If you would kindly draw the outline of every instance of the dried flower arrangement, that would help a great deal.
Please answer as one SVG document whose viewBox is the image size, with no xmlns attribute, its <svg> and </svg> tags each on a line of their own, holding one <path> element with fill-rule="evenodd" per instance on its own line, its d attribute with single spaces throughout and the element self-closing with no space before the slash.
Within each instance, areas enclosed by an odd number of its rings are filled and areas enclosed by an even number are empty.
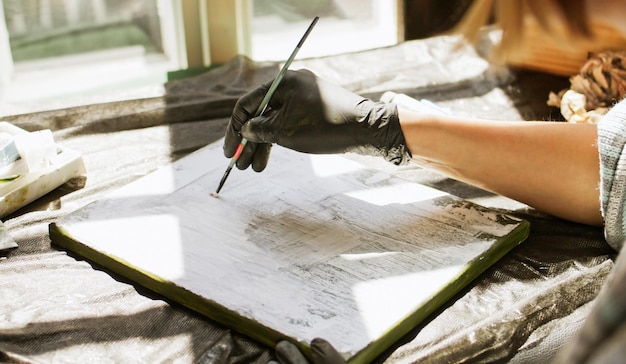
<svg viewBox="0 0 626 364">
<path fill-rule="evenodd" d="M 626 95 L 626 51 L 605 51 L 590 56 L 588 60 L 581 68 L 580 72 L 570 78 L 570 88 L 562 90 L 558 93 L 550 92 L 547 104 L 560 108 L 562 115 L 567 121 L 577 123 L 597 123 L 613 104 L 623 99 Z"/>
</svg>

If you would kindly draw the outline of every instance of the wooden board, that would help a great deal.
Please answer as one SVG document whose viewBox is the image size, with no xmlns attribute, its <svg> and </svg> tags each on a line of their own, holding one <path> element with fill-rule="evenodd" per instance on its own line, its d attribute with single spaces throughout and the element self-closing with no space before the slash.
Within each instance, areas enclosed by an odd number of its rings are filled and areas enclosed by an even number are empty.
<svg viewBox="0 0 626 364">
<path fill-rule="evenodd" d="M 527 16 L 524 23 L 523 36 L 520 43 L 515 46 L 520 50 L 509 56 L 507 60 L 509 65 L 550 73 L 562 76 L 572 76 L 580 73 L 581 68 L 588 60 L 590 54 L 606 51 L 622 50 L 626 49 L 626 39 L 622 33 L 611 27 L 599 22 L 591 22 L 589 26 L 593 38 L 588 40 L 584 39 L 571 42 L 565 42 L 546 36 L 545 30 L 538 24 L 534 18 Z"/>
<path fill-rule="evenodd" d="M 369 362 L 445 302 L 508 251 L 527 237 L 528 223 L 453 197 L 443 192 L 395 177 L 342 156 L 310 156 L 274 146 L 268 168 L 262 173 L 233 170 L 219 197 L 211 197 L 229 161 L 222 156 L 221 140 L 135 182 L 49 226 L 53 242 L 268 345 L 287 337 L 308 354 L 308 343 L 315 337 L 324 337 L 351 362 Z"/>
</svg>

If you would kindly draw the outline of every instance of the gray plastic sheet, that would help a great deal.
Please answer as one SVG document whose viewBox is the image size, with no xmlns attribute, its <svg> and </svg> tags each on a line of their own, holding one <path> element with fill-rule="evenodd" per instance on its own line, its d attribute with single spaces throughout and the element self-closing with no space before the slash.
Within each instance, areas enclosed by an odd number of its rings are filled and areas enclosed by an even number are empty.
<svg viewBox="0 0 626 364">
<path fill-rule="evenodd" d="M 4 120 L 28 130 L 52 129 L 57 142 L 82 152 L 88 173 L 85 179 L 76 179 L 4 219 L 5 228 L 20 247 L 5 253 L 0 262 L 0 358 L 1 362 L 92 362 L 264 363 L 273 357 L 272 349 L 264 346 L 55 246 L 48 237 L 48 224 L 122 186 L 205 145 L 221 138 L 237 97 L 276 76 L 279 64 L 259 64 L 238 56 L 223 66 L 196 77 L 165 84 L 160 94 L 133 95 L 132 99 L 102 102 L 95 99 L 86 104 L 43 111 L 0 116 Z M 419 168 L 390 171 L 472 201 L 528 219 L 531 223 L 530 238 L 503 258 L 445 306 L 379 358 L 381 363 L 548 362 L 573 338 L 590 311 L 596 297 L 613 266 L 615 252 L 604 242 L 602 230 L 549 217 L 524 205 Z M 295 61 L 291 69 L 307 68 L 354 91 L 376 99 L 387 89 L 436 102 L 442 107 L 459 115 L 508 120 L 544 120 L 560 118 L 558 111 L 545 105 L 548 92 L 569 86 L 566 78 L 492 66 L 470 47 L 457 48 L 457 37 L 436 37 L 365 52 Z"/>
</svg>

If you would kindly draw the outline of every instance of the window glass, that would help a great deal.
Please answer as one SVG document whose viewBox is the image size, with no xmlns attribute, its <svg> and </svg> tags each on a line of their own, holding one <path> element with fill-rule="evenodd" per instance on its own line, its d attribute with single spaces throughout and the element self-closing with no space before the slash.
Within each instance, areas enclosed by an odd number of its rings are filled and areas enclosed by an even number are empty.
<svg viewBox="0 0 626 364">
<path fill-rule="evenodd" d="M 309 1 L 293 0 L 252 0 L 251 53 L 252 58 L 258 61 L 271 60 L 283 60 L 287 58 L 314 17 L 319 15 L 320 19 L 315 28 L 298 54 L 299 58 L 329 55 L 362 50 L 391 45 L 398 43 L 398 16 L 397 1 L 385 0 L 313 0 Z"/>
<path fill-rule="evenodd" d="M 116 97 L 127 97 L 119 89 L 132 96 L 132 91 L 163 84 L 167 71 L 180 68 L 181 60 L 178 56 L 178 44 L 173 2 L 169 0 L 0 0 L 4 14 L 2 26 L 8 39 L 0 39 L 0 47 L 10 50 L 8 57 L 0 57 L 0 67 L 10 70 L 0 74 L 0 108 L 4 111 L 9 110 L 6 105 L 54 103 L 59 102 L 83 102 L 93 95 L 112 95 Z"/>
<path fill-rule="evenodd" d="M 134 46 L 142 47 L 145 53 L 162 52 L 161 33 L 156 0 L 3 0 L 7 29 L 9 34 L 10 46 L 14 62 L 19 62 L 115 48 Z"/>
</svg>

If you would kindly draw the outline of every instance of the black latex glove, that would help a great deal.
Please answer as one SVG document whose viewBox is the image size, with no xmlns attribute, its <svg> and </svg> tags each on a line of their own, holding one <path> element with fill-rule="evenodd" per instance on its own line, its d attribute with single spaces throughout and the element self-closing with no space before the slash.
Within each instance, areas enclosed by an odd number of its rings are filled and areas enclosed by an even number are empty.
<svg viewBox="0 0 626 364">
<path fill-rule="evenodd" d="M 346 362 L 340 354 L 326 341 L 322 339 L 317 338 L 312 340 L 310 345 L 312 357 L 312 364 L 345 364 Z M 287 341 L 281 341 L 276 345 L 275 350 L 276 356 L 280 364 L 309 364 L 309 362 L 295 345 Z"/>
<path fill-rule="evenodd" d="M 400 127 L 396 105 L 373 101 L 358 95 L 344 88 L 318 78 L 311 71 L 301 70 L 287 72 L 270 101 L 267 109 L 262 116 L 251 119 L 270 86 L 270 82 L 240 98 L 235 107 L 225 136 L 224 153 L 227 158 L 233 157 L 242 136 L 249 140 L 236 165 L 240 169 L 244 169 L 251 165 L 255 171 L 262 171 L 267 164 L 272 143 L 305 153 L 325 154 L 340 153 L 349 151 L 371 155 L 379 155 L 397 165 L 408 161 L 411 156 Z"/>
</svg>

